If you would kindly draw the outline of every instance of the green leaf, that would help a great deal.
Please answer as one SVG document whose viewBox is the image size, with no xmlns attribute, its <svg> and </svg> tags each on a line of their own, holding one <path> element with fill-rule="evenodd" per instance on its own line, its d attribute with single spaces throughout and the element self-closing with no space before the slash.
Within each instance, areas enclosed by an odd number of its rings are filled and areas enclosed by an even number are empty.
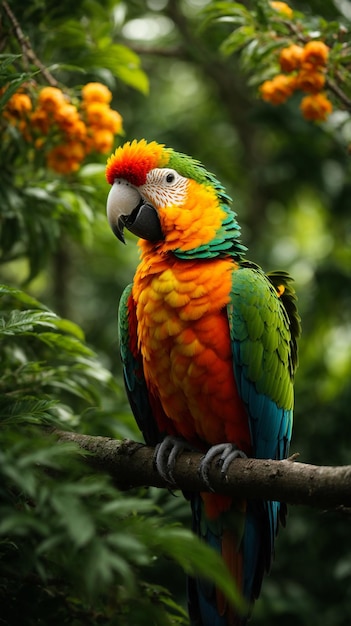
<svg viewBox="0 0 351 626">
<path fill-rule="evenodd" d="M 74 494 L 64 493 L 56 493 L 51 499 L 51 503 L 58 516 L 59 525 L 64 526 L 75 548 L 80 548 L 88 543 L 93 537 L 96 532 L 96 530 L 88 511 Z"/>
<path fill-rule="evenodd" d="M 152 501 L 148 499 L 134 498 L 129 497 L 127 498 L 121 499 L 108 502 L 104 504 L 102 509 L 104 513 L 110 514 L 114 514 L 121 518 L 125 516 L 129 516 L 133 513 L 134 514 L 142 514 L 160 511 L 159 507 L 157 507 Z"/>
<path fill-rule="evenodd" d="M 74 337 L 80 341 L 84 341 L 85 339 L 84 332 L 77 324 L 70 320 L 61 318 L 57 318 L 55 321 L 55 325 L 59 330 L 74 336 Z M 92 355 L 91 351 L 90 352 Z"/>
<path fill-rule="evenodd" d="M 179 528 L 167 528 L 167 539 L 163 548 L 168 555 L 176 560 L 189 575 L 199 575 L 210 580 L 218 586 L 238 610 L 244 612 L 245 610 L 245 601 L 234 584 L 232 579 L 220 555 L 207 545 L 202 542 L 189 531 Z M 161 537 L 165 531 L 163 528 L 159 533 Z"/>
<path fill-rule="evenodd" d="M 71 354 L 76 356 L 80 355 L 89 356 L 93 356 L 93 353 L 90 348 L 74 337 L 71 337 L 57 333 L 43 332 L 38 333 L 26 333 L 26 336 L 31 336 L 46 344 L 52 349 L 66 354 L 66 355 Z"/>
<path fill-rule="evenodd" d="M 134 68 L 128 67 L 120 66 L 115 68 L 115 72 L 122 82 L 140 91 L 146 96 L 149 92 L 149 81 L 144 71 L 139 68 L 135 67 Z"/>
<path fill-rule="evenodd" d="M 8 319 L 0 318 L 0 335 L 8 335 L 21 334 L 25 332 L 33 330 L 34 327 L 38 326 L 42 326 L 54 328 L 53 320 L 57 317 L 54 313 L 48 311 L 42 312 L 30 310 L 22 311 L 15 310 L 10 312 Z"/>
<path fill-rule="evenodd" d="M 139 90 L 143 93 L 148 93 L 149 86 L 147 77 L 140 66 L 140 60 L 137 54 L 125 46 L 116 44 L 107 44 L 99 49 L 92 50 L 86 55 L 85 60 L 89 65 L 94 65 L 104 67 L 108 69 L 125 83 Z"/>
<path fill-rule="evenodd" d="M 225 18 L 226 20 L 231 22 L 238 23 L 237 21 L 235 20 L 239 19 L 240 23 L 249 22 L 253 22 L 253 17 L 251 12 L 242 4 L 238 2 L 212 2 L 209 6 L 204 9 L 204 14 L 207 14 L 210 18 L 215 19 L 221 19 Z"/>
<path fill-rule="evenodd" d="M 1 422 L 3 426 L 12 423 L 16 428 L 21 424 L 31 424 L 44 425 L 48 422 L 54 421 L 53 411 L 57 408 L 57 399 L 40 399 L 28 395 L 24 395 L 18 384 L 20 399 L 13 395 L 9 396 L 4 394 L 0 401 Z M 17 383 L 19 382 L 17 378 Z"/>
<path fill-rule="evenodd" d="M 0 284 L 0 297 L 6 295 L 11 296 L 19 302 L 28 306 L 32 308 L 37 308 L 48 311 L 48 308 L 44 304 L 40 302 L 32 296 L 21 290 L 17 288 L 9 286 L 4 284 Z"/>
<path fill-rule="evenodd" d="M 32 533 L 40 533 L 44 535 L 47 531 L 47 528 L 44 522 L 32 516 L 19 513 L 8 514 L 8 512 L 0 508 L 0 513 L 1 517 L 0 522 L 0 536 L 5 536 L 9 534 L 14 537 L 22 537 L 31 536 Z"/>
<path fill-rule="evenodd" d="M 227 55 L 233 54 L 248 44 L 252 39 L 255 35 L 255 29 L 251 26 L 242 26 L 231 33 L 223 42 L 221 46 L 221 52 Z"/>
</svg>

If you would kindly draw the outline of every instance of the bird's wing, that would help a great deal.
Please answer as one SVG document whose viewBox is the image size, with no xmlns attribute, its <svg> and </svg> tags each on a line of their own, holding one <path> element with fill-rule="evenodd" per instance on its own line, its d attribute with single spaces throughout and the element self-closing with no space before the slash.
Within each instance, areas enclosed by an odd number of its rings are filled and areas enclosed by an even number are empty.
<svg viewBox="0 0 351 626">
<path fill-rule="evenodd" d="M 125 386 L 130 405 L 137 423 L 144 437 L 145 441 L 148 445 L 156 445 L 161 439 L 160 435 L 154 415 L 158 408 L 155 399 L 151 398 L 145 380 L 141 353 L 138 347 L 137 332 L 137 320 L 134 300 L 132 296 L 132 283 L 125 288 L 120 301 L 118 320 L 120 349 Z"/>
<path fill-rule="evenodd" d="M 293 377 L 297 362 L 296 340 L 300 332 L 299 318 L 296 309 L 294 293 L 290 285 L 290 277 L 284 273 L 276 273 L 267 277 L 260 268 L 249 262 L 244 262 L 240 268 L 233 273 L 231 299 L 227 308 L 232 346 L 234 374 L 240 395 L 247 409 L 252 442 L 253 456 L 259 458 L 282 459 L 288 455 L 291 436 L 293 413 Z M 246 572 L 245 576 L 248 581 L 248 587 L 256 588 L 255 595 L 258 595 L 263 569 L 269 569 L 276 535 L 278 528 L 279 518 L 284 524 L 285 506 L 272 501 L 261 503 L 249 503 L 247 514 L 252 523 L 246 525 L 244 542 L 246 553 L 256 550 L 256 556 L 245 561 L 261 564 L 258 569 Z M 261 531 L 254 529 L 259 515 L 261 516 Z"/>
<path fill-rule="evenodd" d="M 293 318 L 283 304 L 283 297 L 289 278 L 283 274 L 275 274 L 270 277 L 266 276 L 257 266 L 245 262 L 237 271 L 233 272 L 231 299 L 227 309 L 231 335 L 234 373 L 239 393 L 247 408 L 254 456 L 258 458 L 282 459 L 287 455 L 291 436 L 293 404 L 293 377 L 296 365 L 296 341 L 297 329 L 293 324 Z"/>
</svg>

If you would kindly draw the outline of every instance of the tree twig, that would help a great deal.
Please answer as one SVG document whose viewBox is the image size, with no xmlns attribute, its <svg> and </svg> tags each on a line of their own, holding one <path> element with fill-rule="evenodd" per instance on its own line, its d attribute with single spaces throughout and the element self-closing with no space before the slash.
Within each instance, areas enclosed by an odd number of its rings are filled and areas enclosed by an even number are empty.
<svg viewBox="0 0 351 626">
<path fill-rule="evenodd" d="M 221 476 L 220 469 L 213 462 L 210 473 L 211 484 L 216 492 L 251 499 L 277 500 L 296 505 L 305 505 L 327 510 L 348 510 L 351 506 L 351 466 L 318 466 L 295 462 L 296 454 L 290 459 L 280 461 L 253 459 L 236 459 L 229 468 L 226 477 Z M 95 468 L 110 474 L 119 488 L 124 489 L 140 486 L 149 486 L 170 488 L 169 484 L 159 475 L 154 466 L 154 449 L 129 440 L 121 441 L 103 437 L 97 437 L 56 430 L 55 433 L 60 441 L 73 442 L 88 453 L 87 460 Z M 177 459 L 174 471 L 175 484 L 171 487 L 189 491 L 209 491 L 197 471 L 203 454 L 195 452 L 184 452 Z"/>
<path fill-rule="evenodd" d="M 325 83 L 327 88 L 333 93 L 335 97 L 339 99 L 339 100 L 345 107 L 347 109 L 351 112 L 351 100 L 340 88 L 335 82 L 328 78 Z"/>
<path fill-rule="evenodd" d="M 29 41 L 28 37 L 25 36 L 16 17 L 9 6 L 6 0 L 3 0 L 2 6 L 13 27 L 14 33 L 22 49 L 24 59 L 29 61 L 39 68 L 41 73 L 49 85 L 55 87 L 59 84 L 57 81 L 36 55 Z"/>
</svg>

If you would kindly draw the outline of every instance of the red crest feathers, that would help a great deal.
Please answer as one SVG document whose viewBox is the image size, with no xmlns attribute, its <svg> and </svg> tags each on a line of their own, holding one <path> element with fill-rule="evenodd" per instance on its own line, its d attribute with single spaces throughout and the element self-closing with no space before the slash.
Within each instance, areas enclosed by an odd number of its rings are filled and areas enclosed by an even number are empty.
<svg viewBox="0 0 351 626">
<path fill-rule="evenodd" d="M 106 177 L 109 184 L 113 184 L 117 178 L 123 178 L 136 187 L 145 184 L 147 172 L 156 167 L 163 167 L 167 164 L 170 154 L 170 150 L 165 149 L 163 145 L 153 142 L 148 143 L 143 139 L 139 141 L 126 142 L 123 146 L 118 147 L 115 152 L 108 158 L 106 169 Z"/>
</svg>

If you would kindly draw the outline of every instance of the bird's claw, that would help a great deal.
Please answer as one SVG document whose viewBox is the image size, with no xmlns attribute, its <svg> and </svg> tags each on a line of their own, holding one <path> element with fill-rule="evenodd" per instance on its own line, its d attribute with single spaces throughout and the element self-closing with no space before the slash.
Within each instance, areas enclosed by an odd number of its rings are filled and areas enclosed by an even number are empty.
<svg viewBox="0 0 351 626">
<path fill-rule="evenodd" d="M 173 474 L 178 456 L 185 451 L 191 451 L 194 449 L 182 439 L 171 436 L 166 436 L 162 442 L 157 445 L 155 449 L 154 462 L 156 468 L 161 477 L 172 487 L 176 486 Z"/>
<path fill-rule="evenodd" d="M 247 455 L 234 444 L 228 443 L 213 445 L 207 452 L 201 461 L 199 468 L 199 474 L 210 491 L 214 491 L 210 483 L 209 477 L 209 473 L 212 461 L 219 455 L 220 455 L 216 465 L 221 467 L 221 477 L 225 476 L 230 465 L 235 458 L 247 458 Z"/>
</svg>

